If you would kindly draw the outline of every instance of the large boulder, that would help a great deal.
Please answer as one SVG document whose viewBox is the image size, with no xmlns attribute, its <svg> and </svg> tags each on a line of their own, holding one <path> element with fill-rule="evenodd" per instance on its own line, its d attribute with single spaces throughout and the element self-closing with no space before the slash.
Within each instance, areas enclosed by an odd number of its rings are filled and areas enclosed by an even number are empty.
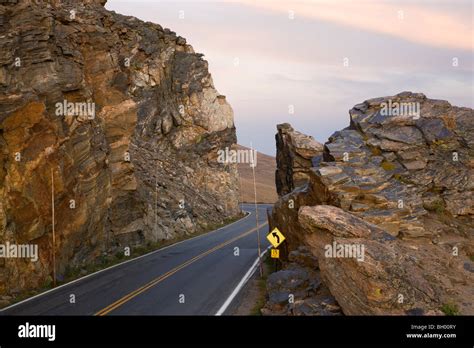
<svg viewBox="0 0 474 348">
<path fill-rule="evenodd" d="M 442 314 L 441 309 L 445 304 L 456 303 L 464 313 L 473 313 L 474 309 L 471 295 L 474 274 L 464 269 L 464 259 L 453 255 L 451 249 L 438 245 L 413 241 L 401 241 L 380 228 L 336 207 L 324 205 L 302 207 L 299 211 L 299 221 L 306 232 L 305 242 L 318 257 L 321 274 L 326 284 L 346 315 L 421 314 Z"/>
</svg>

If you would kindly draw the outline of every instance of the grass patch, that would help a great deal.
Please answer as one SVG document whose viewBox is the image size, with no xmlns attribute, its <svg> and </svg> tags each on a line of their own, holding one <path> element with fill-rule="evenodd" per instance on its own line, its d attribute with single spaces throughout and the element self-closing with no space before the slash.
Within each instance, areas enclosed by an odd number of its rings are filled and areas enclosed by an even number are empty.
<svg viewBox="0 0 474 348">
<path fill-rule="evenodd" d="M 456 303 L 448 303 L 446 304 L 445 304 L 441 307 L 441 311 L 446 315 L 448 316 L 452 316 L 459 315 L 459 309 Z"/>
<path fill-rule="evenodd" d="M 445 206 L 443 201 L 441 200 L 437 200 L 433 202 L 432 202 L 429 204 L 424 204 L 424 207 L 426 210 L 435 212 L 435 213 L 440 215 L 444 213 L 445 211 Z"/>
<path fill-rule="evenodd" d="M 266 277 L 264 278 L 258 279 L 258 289 L 260 293 L 260 295 L 255 305 L 250 312 L 250 315 L 255 316 L 260 316 L 262 315 L 261 310 L 264 306 L 266 302 Z"/>
<path fill-rule="evenodd" d="M 48 276 L 49 282 L 48 280 L 43 283 L 38 289 L 32 290 L 28 290 L 19 294 L 12 299 L 9 304 L 5 306 L 5 307 L 22 301 L 41 293 L 51 289 L 52 285 L 52 277 Z"/>
<path fill-rule="evenodd" d="M 263 276 L 258 279 L 258 289 L 260 294 L 254 306 L 250 311 L 250 315 L 257 316 L 262 316 L 261 310 L 264 306 L 266 302 L 266 297 L 267 293 L 266 288 L 266 283 L 269 275 L 275 271 L 275 261 L 270 256 L 268 251 L 264 256 L 263 260 Z"/>
</svg>

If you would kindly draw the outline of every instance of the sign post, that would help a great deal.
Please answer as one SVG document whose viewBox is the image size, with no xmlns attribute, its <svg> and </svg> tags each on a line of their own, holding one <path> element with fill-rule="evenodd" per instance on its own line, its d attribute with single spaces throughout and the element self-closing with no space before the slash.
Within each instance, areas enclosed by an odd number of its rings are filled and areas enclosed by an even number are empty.
<svg viewBox="0 0 474 348">
<path fill-rule="evenodd" d="M 271 250 L 271 258 L 275 259 L 275 271 L 277 271 L 278 265 L 278 260 L 280 256 L 280 250 L 276 248 L 278 248 L 278 247 L 285 239 L 284 235 L 280 232 L 278 228 L 274 228 L 267 236 L 267 238 L 272 245 L 273 247 Z"/>
<path fill-rule="evenodd" d="M 274 248 L 277 248 L 285 239 L 284 235 L 280 232 L 278 228 L 274 228 L 267 236 L 267 238 Z"/>
</svg>

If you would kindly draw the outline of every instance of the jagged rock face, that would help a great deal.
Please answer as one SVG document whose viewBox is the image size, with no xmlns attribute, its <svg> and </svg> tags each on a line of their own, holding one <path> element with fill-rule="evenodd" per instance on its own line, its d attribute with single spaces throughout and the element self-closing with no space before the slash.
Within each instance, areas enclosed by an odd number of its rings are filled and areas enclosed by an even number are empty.
<svg viewBox="0 0 474 348">
<path fill-rule="evenodd" d="M 308 173 L 309 169 L 312 165 L 311 160 L 318 155 L 322 155 L 323 145 L 317 142 L 313 137 L 305 135 L 295 130 L 288 124 L 281 124 L 277 126 L 278 132 L 275 137 L 277 146 L 277 168 L 275 176 L 276 180 L 277 194 L 284 195 L 290 192 L 296 187 L 300 186 L 309 181 Z"/>
<path fill-rule="evenodd" d="M 286 264 L 283 270 L 270 274 L 267 280 L 267 284 L 268 300 L 265 305 L 261 310 L 262 315 L 291 315 L 295 316 L 322 315 L 341 315 L 341 309 L 325 285 L 321 283 L 321 279 L 319 270 L 314 268 L 317 260 L 307 247 L 301 246 L 289 253 L 288 257 L 289 263 Z"/>
<path fill-rule="evenodd" d="M 474 180 L 474 113 L 472 109 L 451 106 L 448 102 L 428 99 L 422 94 L 406 92 L 394 96 L 367 100 L 350 110 L 351 126 L 333 134 L 324 146 L 323 155 L 313 158 L 313 167 L 308 170 L 309 182 L 280 198 L 270 217 L 271 227 L 278 227 L 286 235 L 291 250 L 301 245 L 308 246 L 318 259 L 322 278 L 346 314 L 438 314 L 443 305 L 454 303 L 463 314 L 474 314 L 473 278 L 474 236 Z M 341 245 L 365 245 L 365 260 L 361 262 L 349 257 L 325 257 L 325 247 L 334 243 Z"/>
<path fill-rule="evenodd" d="M 19 1 L 0 2 L 2 33 L 0 40 L 0 150 L 0 242 L 39 244 L 39 262 L 17 259 L 0 259 L 0 294 L 41 285 L 52 270 L 51 232 L 52 228 L 52 179 L 54 192 L 57 273 L 62 273 L 67 265 L 72 266 L 89 261 L 114 247 L 167 239 L 194 232 L 238 213 L 238 179 L 235 165 L 217 163 L 217 151 L 236 143 L 232 108 L 215 89 L 205 60 L 187 44 L 185 39 L 157 25 L 107 11 L 102 6 L 106 1 Z"/>
</svg>

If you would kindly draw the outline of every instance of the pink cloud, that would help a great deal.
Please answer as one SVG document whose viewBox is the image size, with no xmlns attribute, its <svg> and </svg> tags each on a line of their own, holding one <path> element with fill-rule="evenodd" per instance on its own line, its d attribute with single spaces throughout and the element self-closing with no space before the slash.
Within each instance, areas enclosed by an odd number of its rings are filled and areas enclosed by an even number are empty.
<svg viewBox="0 0 474 348">
<path fill-rule="evenodd" d="M 473 50 L 473 25 L 468 16 L 463 17 L 433 8 L 428 5 L 416 5 L 403 2 L 399 4 L 378 2 L 369 0 L 361 1 L 337 0 L 289 1 L 271 0 L 273 1 L 240 0 L 239 3 L 259 8 L 284 13 L 288 17 L 292 11 L 295 18 L 300 17 L 312 19 L 318 19 L 369 31 L 395 36 L 413 42 L 439 47 L 469 50 Z"/>
</svg>

